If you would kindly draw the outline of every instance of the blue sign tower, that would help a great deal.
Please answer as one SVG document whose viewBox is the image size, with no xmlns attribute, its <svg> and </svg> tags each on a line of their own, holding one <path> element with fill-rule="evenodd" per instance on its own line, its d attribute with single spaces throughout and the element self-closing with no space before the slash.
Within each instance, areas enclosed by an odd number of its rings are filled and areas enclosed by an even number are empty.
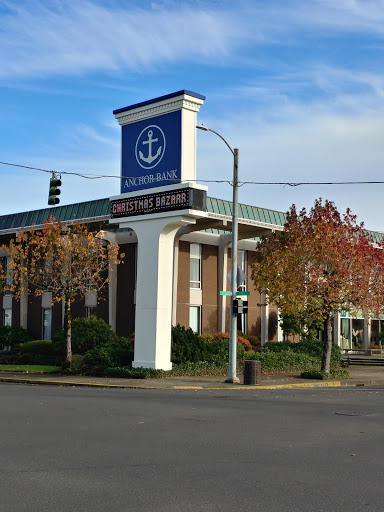
<svg viewBox="0 0 384 512">
<path fill-rule="evenodd" d="M 200 107 L 204 103 L 205 97 L 197 93 L 183 90 L 113 111 L 122 128 L 121 173 L 121 194 L 142 190 L 174 185 L 183 181 L 196 181 L 196 168 L 195 155 L 196 137 L 195 133 L 196 115 Z"/>
</svg>

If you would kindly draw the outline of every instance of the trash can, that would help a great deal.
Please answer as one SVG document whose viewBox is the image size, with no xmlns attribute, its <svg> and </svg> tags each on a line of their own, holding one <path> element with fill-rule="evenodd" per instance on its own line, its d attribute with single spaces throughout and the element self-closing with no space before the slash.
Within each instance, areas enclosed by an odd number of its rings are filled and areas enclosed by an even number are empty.
<svg viewBox="0 0 384 512">
<path fill-rule="evenodd" d="M 244 360 L 244 385 L 255 385 L 260 384 L 261 370 L 261 362 L 256 360 Z"/>
</svg>

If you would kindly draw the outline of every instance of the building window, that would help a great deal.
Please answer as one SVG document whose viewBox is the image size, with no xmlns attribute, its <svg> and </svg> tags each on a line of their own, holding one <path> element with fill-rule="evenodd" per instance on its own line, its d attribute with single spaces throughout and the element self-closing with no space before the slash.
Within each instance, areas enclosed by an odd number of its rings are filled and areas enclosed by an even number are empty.
<svg viewBox="0 0 384 512">
<path fill-rule="evenodd" d="M 3 325 L 6 326 L 6 325 L 10 327 L 12 326 L 12 309 L 3 309 Z"/>
<path fill-rule="evenodd" d="M 244 272 L 245 276 L 247 276 L 247 255 L 246 251 L 240 250 L 242 251 L 238 251 L 238 267 Z M 238 283 L 238 290 L 241 291 L 246 291 L 246 277 L 245 278 L 242 282 Z"/>
<path fill-rule="evenodd" d="M 190 244 L 190 288 L 201 289 L 201 244 Z"/>
<path fill-rule="evenodd" d="M 189 311 L 189 325 L 193 332 L 197 334 L 201 334 L 201 306 L 190 306 Z"/>
<path fill-rule="evenodd" d="M 245 279 L 241 282 L 237 283 L 238 285 L 238 291 L 246 291 L 247 285 L 246 287 L 247 277 L 247 252 L 241 249 L 238 253 L 238 266 L 245 275 Z M 241 313 L 237 315 L 237 330 L 245 334 L 247 333 L 247 313 Z M 239 299 L 247 300 L 247 297 L 240 296 Z"/>
<path fill-rule="evenodd" d="M 51 340 L 52 332 L 52 309 L 50 308 L 43 308 L 42 311 L 42 339 L 47 340 Z"/>
</svg>

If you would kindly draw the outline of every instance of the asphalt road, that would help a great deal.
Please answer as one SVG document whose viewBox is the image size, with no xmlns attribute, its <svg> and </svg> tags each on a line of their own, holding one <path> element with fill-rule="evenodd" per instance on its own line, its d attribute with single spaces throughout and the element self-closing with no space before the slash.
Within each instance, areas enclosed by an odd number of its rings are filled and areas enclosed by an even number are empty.
<svg viewBox="0 0 384 512">
<path fill-rule="evenodd" d="M 384 511 L 383 467 L 384 463 L 383 423 L 384 419 L 384 390 L 317 389 L 226 392 L 72 388 L 0 384 L 0 512 L 64 512 L 181 511 L 208 512 L 247 511 L 258 512 L 317 511 L 340 512 Z"/>
</svg>

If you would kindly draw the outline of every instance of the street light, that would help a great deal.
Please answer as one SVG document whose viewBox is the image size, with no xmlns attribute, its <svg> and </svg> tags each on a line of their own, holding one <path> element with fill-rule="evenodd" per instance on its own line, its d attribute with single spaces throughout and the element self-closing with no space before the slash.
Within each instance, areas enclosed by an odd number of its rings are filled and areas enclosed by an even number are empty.
<svg viewBox="0 0 384 512">
<path fill-rule="evenodd" d="M 236 298 L 237 290 L 237 266 L 238 238 L 238 161 L 239 149 L 232 149 L 226 140 L 217 132 L 203 125 L 197 125 L 196 128 L 204 131 L 208 131 L 217 135 L 227 146 L 231 152 L 234 158 L 233 177 L 233 201 L 232 224 L 232 247 L 231 270 L 231 297 L 230 320 L 230 332 L 229 355 L 229 374 L 225 381 L 229 383 L 238 383 L 240 382 L 236 374 L 237 350 L 237 316 L 234 312 L 234 299 Z"/>
</svg>

